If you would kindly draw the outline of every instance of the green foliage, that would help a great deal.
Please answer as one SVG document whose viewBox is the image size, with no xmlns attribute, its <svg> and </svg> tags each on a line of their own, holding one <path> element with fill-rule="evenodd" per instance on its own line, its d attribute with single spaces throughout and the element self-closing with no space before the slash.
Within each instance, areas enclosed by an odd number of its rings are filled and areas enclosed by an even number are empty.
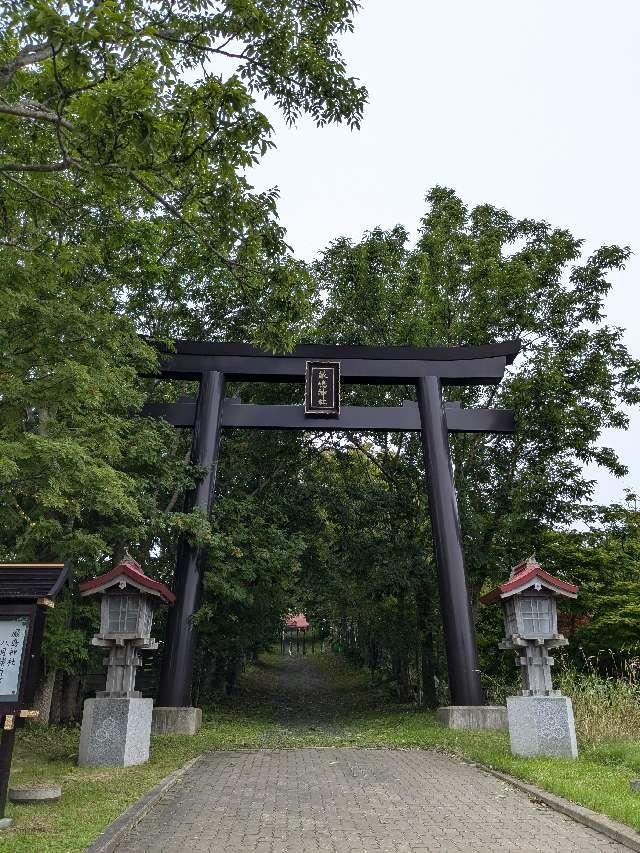
<svg viewBox="0 0 640 853">
<path fill-rule="evenodd" d="M 54 3 L 47 0 L 15 0 L 0 7 L 0 396 L 0 550 L 5 559 L 70 559 L 78 580 L 108 566 L 128 547 L 153 574 L 169 579 L 178 534 L 204 545 L 213 543 L 212 525 L 199 513 L 181 513 L 183 491 L 201 474 L 188 464 L 188 440 L 169 426 L 135 417 L 146 398 L 172 399 L 176 388 L 159 388 L 153 380 L 156 354 L 139 336 L 243 339 L 281 350 L 291 345 L 309 318 L 314 287 L 305 267 L 291 256 L 276 214 L 277 190 L 257 194 L 249 182 L 250 170 L 273 144 L 270 124 L 254 98 L 274 101 L 290 122 L 307 113 L 320 125 L 341 120 L 358 127 L 367 93 L 347 74 L 336 39 L 351 29 L 356 3 L 340 0 L 319 6 L 298 0 L 213 2 Z M 87 624 L 79 609 L 65 632 L 64 620 L 51 622 L 46 648 L 52 660 L 79 660 L 75 632 Z"/>
<path fill-rule="evenodd" d="M 70 673 L 78 673 L 89 658 L 89 647 L 87 643 L 87 633 L 97 633 L 99 626 L 99 617 L 95 602 L 86 600 L 76 603 L 66 596 L 57 602 L 56 607 L 48 613 L 42 650 L 49 666 Z"/>
<path fill-rule="evenodd" d="M 301 537 L 288 533 L 285 519 L 277 509 L 259 506 L 256 500 L 249 497 L 242 500 L 228 497 L 221 499 L 216 509 L 217 528 L 212 545 L 208 551 L 203 583 L 204 601 L 195 620 L 199 630 L 201 690 L 206 694 L 222 687 L 233 690 L 241 663 L 274 643 L 283 616 L 290 608 L 299 569 L 299 557 L 303 547 Z"/>
<path fill-rule="evenodd" d="M 327 299 L 318 314 L 317 340 L 346 344 L 476 345 L 519 337 L 523 350 L 499 387 L 447 388 L 446 397 L 466 405 L 513 408 L 517 428 L 514 436 L 459 435 L 450 437 L 473 608 L 480 593 L 504 578 L 512 565 L 534 550 L 549 569 L 582 583 L 581 569 L 570 552 L 571 536 L 562 535 L 567 526 L 594 519 L 590 501 L 593 484 L 585 478 L 583 465 L 596 462 L 618 475 L 626 470 L 611 450 L 599 444 L 603 429 L 627 427 L 624 406 L 639 402 L 640 364 L 626 351 L 621 330 L 606 324 L 604 310 L 610 272 L 623 266 L 629 250 L 609 245 L 583 258 L 580 240 L 543 222 L 516 218 L 487 204 L 469 210 L 450 189 L 436 188 L 430 192 L 417 243 L 412 249 L 406 229 L 374 230 L 357 243 L 339 238 L 325 251 L 313 270 Z M 422 454 L 417 436 L 356 439 L 347 439 L 388 481 L 396 503 L 387 520 L 383 501 L 375 504 L 379 484 L 372 478 L 360 484 L 354 464 L 342 502 L 351 509 L 349 521 L 339 520 L 329 535 L 356 547 L 360 540 L 372 545 L 358 558 L 361 583 L 347 617 L 356 624 L 362 654 L 378 621 L 375 580 L 377 573 L 388 572 L 390 594 L 406 593 L 382 622 L 396 638 L 396 624 L 437 623 L 430 566 L 431 547 L 422 480 Z M 594 613 L 592 627 L 581 629 L 584 640 L 590 630 L 590 643 L 603 642 L 602 628 L 617 648 L 637 631 L 635 576 L 630 549 L 620 583 L 603 581 L 619 573 L 612 565 L 620 551 L 609 546 L 608 572 L 595 545 L 594 532 L 582 557 L 594 569 L 579 604 Z M 498 613 L 482 607 L 477 612 L 483 672 L 489 691 L 513 679 L 512 660 L 494 648 L 502 632 Z M 348 401 L 397 404 L 414 389 L 347 390 Z M 345 614 L 343 599 L 315 570 L 313 588 L 322 589 L 326 609 Z M 349 575 L 342 555 L 332 554 L 324 574 Z M 413 575 L 401 578 L 397 571 L 411 552 L 407 542 L 415 543 Z M 405 652 L 412 667 L 417 645 L 415 636 L 406 636 Z M 425 618 L 415 605 L 420 592 L 426 589 L 429 602 Z M 343 452 L 344 438 L 332 443 L 338 459 Z M 442 661 L 435 661 L 438 676 L 444 676 Z M 399 557 L 392 554 L 397 536 Z M 393 643 L 380 639 L 390 651 Z"/>
<path fill-rule="evenodd" d="M 640 634 L 640 516 L 632 494 L 626 506 L 616 504 L 594 509 L 592 522 L 585 531 L 548 531 L 543 538 L 540 551 L 549 567 L 570 576 L 580 587 L 579 598 L 571 605 L 566 630 L 570 633 L 574 649 L 578 646 L 597 668 L 618 676 L 620 668 L 625 666 L 625 659 L 637 657 Z"/>
</svg>

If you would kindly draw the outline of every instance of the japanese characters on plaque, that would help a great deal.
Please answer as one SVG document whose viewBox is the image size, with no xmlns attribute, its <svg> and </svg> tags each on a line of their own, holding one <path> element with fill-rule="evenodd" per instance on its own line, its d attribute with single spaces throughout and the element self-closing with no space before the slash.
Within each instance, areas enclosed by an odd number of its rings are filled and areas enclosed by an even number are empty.
<svg viewBox="0 0 640 853">
<path fill-rule="evenodd" d="M 340 362 L 334 361 L 307 361 L 306 366 L 305 403 L 305 414 L 319 416 L 338 417 L 340 413 Z"/>
<path fill-rule="evenodd" d="M 29 616 L 16 616 L 15 617 L 5 618 L 0 617 L 0 702 L 10 702 L 18 700 L 20 688 L 20 680 L 24 648 L 29 628 Z"/>
</svg>

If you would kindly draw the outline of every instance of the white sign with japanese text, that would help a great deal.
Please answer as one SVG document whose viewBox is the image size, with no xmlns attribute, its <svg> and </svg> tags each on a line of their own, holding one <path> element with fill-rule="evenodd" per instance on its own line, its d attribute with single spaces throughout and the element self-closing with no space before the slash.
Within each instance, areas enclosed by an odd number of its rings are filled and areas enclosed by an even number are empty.
<svg viewBox="0 0 640 853">
<path fill-rule="evenodd" d="M 0 701 L 8 702 L 17 701 L 20 684 L 20 676 L 23 653 L 29 627 L 29 616 L 17 616 L 9 618 L 0 618 Z"/>
</svg>

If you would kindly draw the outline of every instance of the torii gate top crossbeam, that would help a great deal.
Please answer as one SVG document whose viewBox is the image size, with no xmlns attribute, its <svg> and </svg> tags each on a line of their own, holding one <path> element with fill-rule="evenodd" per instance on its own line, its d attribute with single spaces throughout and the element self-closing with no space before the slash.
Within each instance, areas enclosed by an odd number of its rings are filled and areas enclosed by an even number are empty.
<svg viewBox="0 0 640 853">
<path fill-rule="evenodd" d="M 155 344 L 162 354 L 160 369 L 165 378 L 198 379 L 204 371 L 220 371 L 228 381 L 303 382 L 305 378 L 306 362 L 310 360 L 332 359 L 340 361 L 341 380 L 346 383 L 373 384 L 395 384 L 412 383 L 423 376 L 436 376 L 445 385 L 497 384 L 503 376 L 506 365 L 512 363 L 520 348 L 519 340 L 483 346 L 441 347 L 379 347 L 357 346 L 302 345 L 295 348 L 291 354 L 277 355 L 245 344 L 211 343 L 188 341 L 175 341 L 173 351 Z"/>
</svg>

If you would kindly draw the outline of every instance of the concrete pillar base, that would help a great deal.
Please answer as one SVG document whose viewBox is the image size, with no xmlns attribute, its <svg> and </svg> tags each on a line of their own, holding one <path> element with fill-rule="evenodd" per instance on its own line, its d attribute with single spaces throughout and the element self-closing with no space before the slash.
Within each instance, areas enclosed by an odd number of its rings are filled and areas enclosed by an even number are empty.
<svg viewBox="0 0 640 853">
<path fill-rule="evenodd" d="M 507 709 L 503 706 L 473 706 L 456 705 L 437 708 L 436 714 L 437 718 L 444 726 L 454 729 L 478 729 L 507 730 L 508 726 L 507 719 Z"/>
<path fill-rule="evenodd" d="M 202 709 L 194 707 L 155 707 L 153 710 L 152 735 L 195 735 L 202 726 Z"/>
</svg>

